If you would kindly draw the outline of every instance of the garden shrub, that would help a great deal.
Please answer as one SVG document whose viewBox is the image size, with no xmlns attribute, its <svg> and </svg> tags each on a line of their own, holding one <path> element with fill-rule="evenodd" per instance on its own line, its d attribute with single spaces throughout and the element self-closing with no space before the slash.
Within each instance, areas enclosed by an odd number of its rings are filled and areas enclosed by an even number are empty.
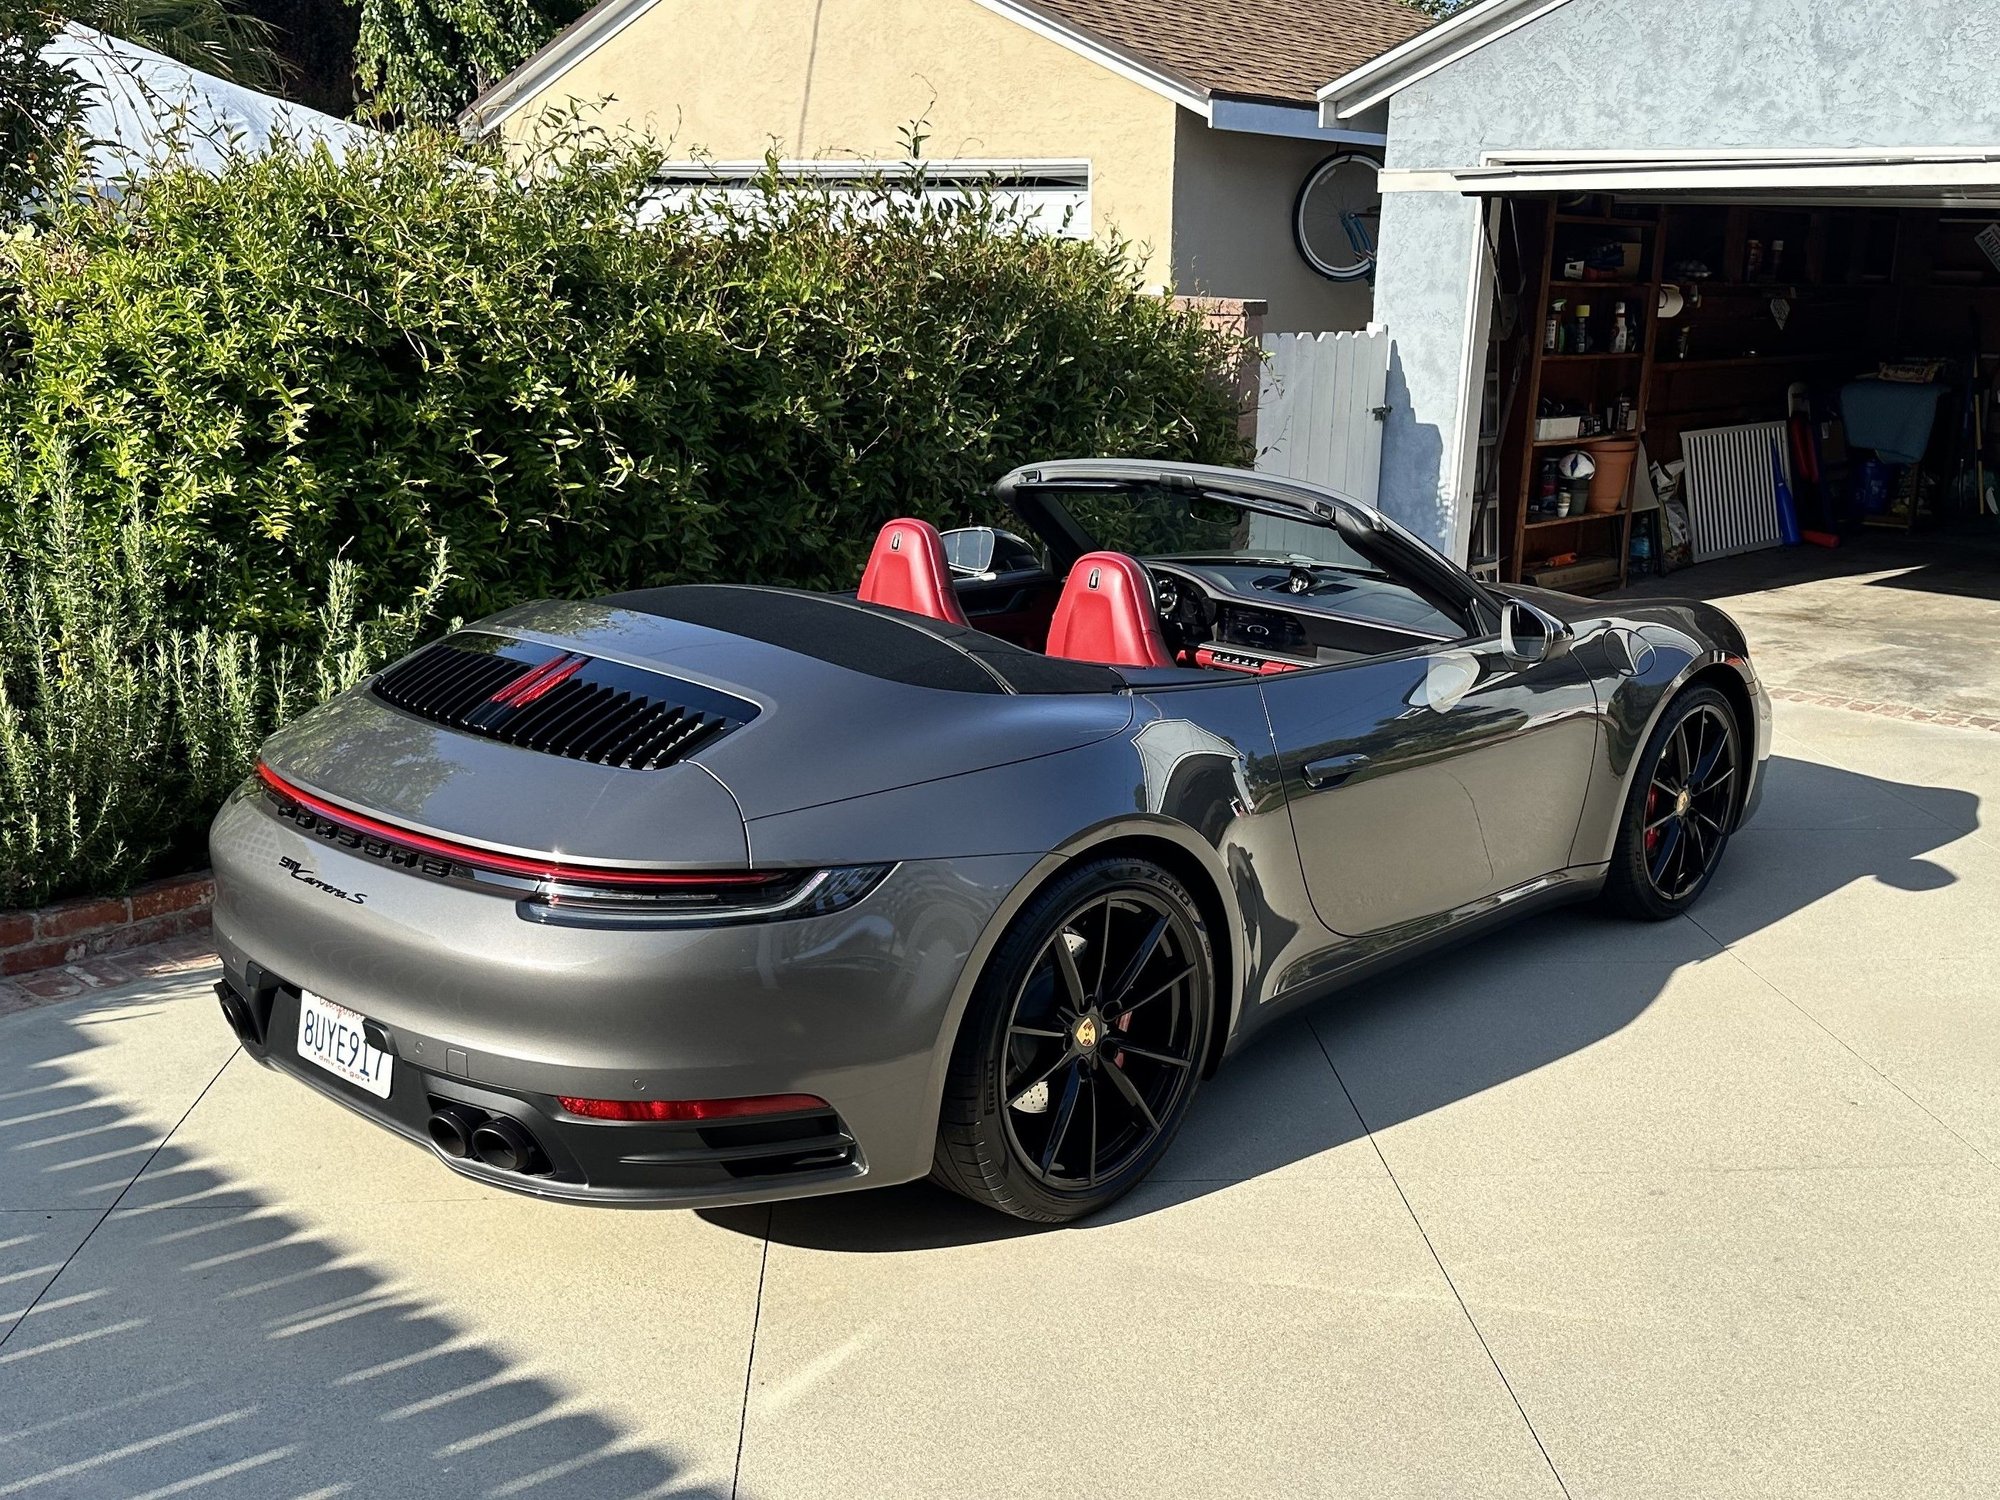
<svg viewBox="0 0 2000 1500">
<path fill-rule="evenodd" d="M 339 550 L 357 561 L 360 609 L 402 606 L 447 540 L 455 574 L 442 607 L 468 617 L 529 597 L 712 579 L 852 588 L 878 523 L 901 512 L 949 521 L 1012 464 L 1042 457 L 1103 453 L 1233 461 L 1242 456 L 1232 395 L 1214 376 L 1233 352 L 1196 316 L 1148 294 L 1120 249 L 1019 234 L 1004 215 L 977 204 L 944 209 L 889 192 L 863 202 L 774 185 L 761 207 L 702 202 L 632 221 L 661 153 L 573 129 L 551 140 L 518 177 L 494 157 L 431 134 L 404 135 L 347 156 L 281 151 L 213 177 L 164 171 L 117 200 L 66 198 L 29 239 L 0 242 L 0 428 L 20 438 L 0 459 L 0 480 L 39 492 L 54 454 L 73 452 L 74 489 L 107 526 L 133 491 L 154 520 L 169 568 L 166 607 L 184 623 L 291 633 L 308 626 L 310 592 Z"/>
<path fill-rule="evenodd" d="M 130 509 L 108 533 L 93 527 L 59 469 L 47 494 L 30 511 L 32 528 L 0 560 L 0 910 L 76 892 L 121 890 L 155 870 L 192 868 L 201 862 L 201 837 L 216 806 L 251 765 L 258 745 L 279 723 L 344 688 L 414 643 L 443 581 L 443 557 L 434 558 L 433 577 L 403 609 L 362 620 L 355 615 L 354 564 L 337 558 L 329 566 L 308 647 L 266 646 L 247 632 L 176 629 L 165 622 L 156 549 L 142 513 Z"/>
<path fill-rule="evenodd" d="M 523 599 L 711 579 L 851 589 L 880 522 L 905 513 L 947 524 L 979 514 L 984 487 L 1013 464 L 1054 456 L 1110 454 L 1238 463 L 1244 456 L 1227 371 L 1238 351 L 1194 314 L 1148 292 L 1126 249 L 1026 234 L 990 204 L 937 205 L 896 190 L 843 196 L 770 182 L 753 203 L 649 198 L 661 147 L 611 139 L 572 119 L 515 156 L 418 130 L 347 153 L 280 149 L 211 177 L 170 166 L 112 194 L 51 193 L 28 230 L 0 241 L 0 452 L 0 564 L 15 620 L 0 629 L 0 904 L 124 880 L 199 853 L 198 828 L 270 722 L 373 664 L 423 617 L 473 617 Z"/>
</svg>

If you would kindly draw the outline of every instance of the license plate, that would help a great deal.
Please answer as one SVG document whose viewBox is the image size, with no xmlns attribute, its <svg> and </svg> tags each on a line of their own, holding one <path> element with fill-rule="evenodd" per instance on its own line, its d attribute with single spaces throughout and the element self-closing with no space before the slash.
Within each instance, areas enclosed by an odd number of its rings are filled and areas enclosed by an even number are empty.
<svg viewBox="0 0 2000 1500">
<path fill-rule="evenodd" d="M 382 1099 L 390 1094 L 393 1057 L 367 1044 L 363 1016 L 308 991 L 301 991 L 297 1051 L 302 1058 Z"/>
</svg>

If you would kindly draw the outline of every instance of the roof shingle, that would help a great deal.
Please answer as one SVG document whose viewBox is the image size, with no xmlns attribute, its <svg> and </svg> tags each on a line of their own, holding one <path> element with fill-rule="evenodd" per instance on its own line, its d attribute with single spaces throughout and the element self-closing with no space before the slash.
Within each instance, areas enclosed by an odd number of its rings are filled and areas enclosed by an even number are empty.
<svg viewBox="0 0 2000 1500">
<path fill-rule="evenodd" d="M 1313 104 L 1318 88 L 1425 29 L 1430 19 L 1402 0 L 1025 0 L 1024 8 L 1037 9 L 1155 67 L 1177 75 L 1211 93 L 1300 104 Z"/>
</svg>

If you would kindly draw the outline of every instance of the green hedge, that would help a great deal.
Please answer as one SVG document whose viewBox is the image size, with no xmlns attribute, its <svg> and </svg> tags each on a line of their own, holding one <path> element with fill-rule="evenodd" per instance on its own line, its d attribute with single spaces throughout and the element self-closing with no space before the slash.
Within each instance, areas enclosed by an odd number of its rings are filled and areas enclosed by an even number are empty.
<svg viewBox="0 0 2000 1500">
<path fill-rule="evenodd" d="M 108 516 L 135 490 L 179 570 L 170 602 L 195 605 L 188 621 L 292 632 L 308 617 L 311 588 L 341 548 L 361 566 L 362 608 L 403 606 L 446 540 L 456 576 L 442 607 L 469 616 L 527 597 L 676 581 L 737 580 L 852 587 L 877 524 L 900 511 L 949 520 L 1015 462 L 1100 452 L 1232 462 L 1242 454 L 1230 392 L 1213 377 L 1228 352 L 1202 321 L 1147 293 L 1121 250 L 1020 233 L 990 209 L 939 212 L 896 194 L 863 204 L 786 189 L 752 212 L 701 203 L 635 227 L 630 207 L 652 175 L 656 153 L 571 133 L 535 159 L 525 187 L 495 160 L 466 164 L 459 142 L 415 134 L 347 158 L 279 153 L 212 179 L 188 172 L 157 177 L 122 202 L 65 203 L 37 236 L 0 254 L 0 429 L 21 437 L 0 459 L 0 481 L 38 492 L 53 461 L 72 464 L 79 497 Z"/>
<path fill-rule="evenodd" d="M 775 184 L 750 208 L 712 200 L 638 211 L 660 156 L 568 122 L 523 161 L 481 152 L 445 136 L 408 133 L 346 157 L 282 151 L 213 177 L 167 170 L 114 197 L 57 194 L 34 225 L 0 247 L 0 577 L 18 614 L 30 596 L 72 600 L 0 632 L 0 905 L 128 883 L 195 855 L 215 788 L 239 772 L 257 733 L 316 693 L 268 682 L 275 663 L 338 662 L 298 677 L 331 686 L 402 646 L 423 621 L 474 616 L 522 599 L 670 582 L 728 579 L 852 588 L 879 522 L 905 512 L 947 523 L 978 513 L 982 488 L 1011 465 L 1040 457 L 1108 453 L 1233 462 L 1244 456 L 1223 370 L 1236 351 L 1198 318 L 1147 292 L 1126 250 L 1025 234 L 985 204 L 942 209 L 887 190 L 857 201 Z M 79 709 L 125 680 L 88 640 L 117 639 L 145 708 L 115 711 L 153 727 L 123 736 L 132 767 L 81 764 L 112 739 Z M 147 582 L 90 599 L 54 558 Z M 231 689 L 187 665 L 208 658 L 252 679 Z M 217 722 L 236 725 L 223 750 L 204 749 Z M 181 684 L 147 699 L 144 678 Z"/>
</svg>

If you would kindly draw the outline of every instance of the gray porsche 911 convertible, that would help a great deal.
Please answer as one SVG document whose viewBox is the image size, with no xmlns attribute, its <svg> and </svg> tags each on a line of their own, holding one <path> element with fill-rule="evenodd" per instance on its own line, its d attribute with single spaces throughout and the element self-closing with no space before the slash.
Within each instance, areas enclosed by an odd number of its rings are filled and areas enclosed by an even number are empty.
<svg viewBox="0 0 2000 1500">
<path fill-rule="evenodd" d="M 1759 795 L 1771 713 L 1733 622 L 1700 603 L 1600 603 L 1479 583 L 1373 510 L 1295 481 L 1168 463 L 1092 460 L 1035 464 L 998 482 L 986 525 L 945 533 L 908 519 L 883 528 L 856 596 L 737 586 L 673 587 L 515 608 L 438 639 L 276 734 L 212 828 L 222 1010 L 248 1052 L 490 1183 L 556 1199 L 698 1206 L 833 1192 L 925 1176 L 1024 1219 L 1063 1222 L 1130 1190 L 1167 1151 L 1202 1079 L 1257 1030 L 1364 974 L 1549 905 L 1597 897 L 1638 919 L 1669 918 L 1697 900 Z"/>
</svg>

